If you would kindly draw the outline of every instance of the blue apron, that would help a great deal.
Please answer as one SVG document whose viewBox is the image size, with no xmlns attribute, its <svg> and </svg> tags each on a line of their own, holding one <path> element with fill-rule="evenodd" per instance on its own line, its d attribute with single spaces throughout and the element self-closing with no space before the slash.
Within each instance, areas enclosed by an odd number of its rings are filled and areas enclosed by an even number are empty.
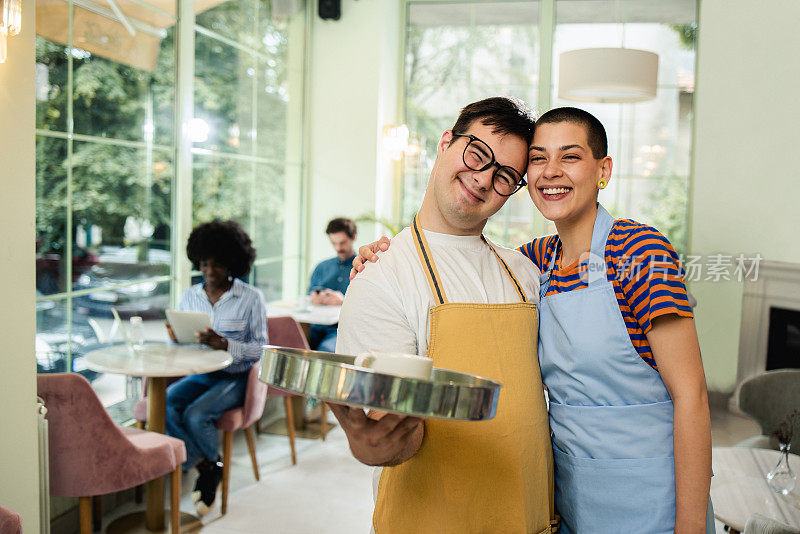
<svg viewBox="0 0 800 534">
<path fill-rule="evenodd" d="M 543 380 L 548 389 L 555 469 L 555 503 L 562 520 L 560 534 L 605 533 L 656 534 L 673 532 L 675 521 L 675 497 L 673 435 L 673 404 L 659 373 L 647 364 L 632 345 L 625 322 L 621 314 L 613 285 L 606 276 L 605 247 L 614 219 L 599 205 L 593 231 L 587 288 L 546 296 L 556 256 L 554 251 L 548 270 L 541 277 L 540 298 L 539 356 Z M 715 532 L 710 499 L 707 532 Z"/>
</svg>

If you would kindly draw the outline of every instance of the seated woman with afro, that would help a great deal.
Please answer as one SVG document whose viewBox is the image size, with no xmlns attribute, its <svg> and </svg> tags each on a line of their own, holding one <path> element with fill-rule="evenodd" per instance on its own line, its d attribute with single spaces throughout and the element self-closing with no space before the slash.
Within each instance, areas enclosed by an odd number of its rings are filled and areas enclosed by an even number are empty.
<svg viewBox="0 0 800 534">
<path fill-rule="evenodd" d="M 198 342 L 218 350 L 230 352 L 232 362 L 228 367 L 212 373 L 187 376 L 169 386 L 166 395 L 167 410 L 166 419 L 167 434 L 183 440 L 186 446 L 187 459 L 182 468 L 197 467 L 199 474 L 192 495 L 198 513 L 204 515 L 212 509 L 222 474 L 222 464 L 218 449 L 218 440 L 215 422 L 225 411 L 243 404 L 249 371 L 262 354 L 262 346 L 268 344 L 265 299 L 260 290 L 242 281 L 250 271 L 256 255 L 250 238 L 237 222 L 215 220 L 195 227 L 188 238 L 187 254 L 194 268 L 201 270 L 203 281 L 189 288 L 181 295 L 179 310 L 205 312 L 210 315 L 213 328 L 198 333 Z"/>
</svg>

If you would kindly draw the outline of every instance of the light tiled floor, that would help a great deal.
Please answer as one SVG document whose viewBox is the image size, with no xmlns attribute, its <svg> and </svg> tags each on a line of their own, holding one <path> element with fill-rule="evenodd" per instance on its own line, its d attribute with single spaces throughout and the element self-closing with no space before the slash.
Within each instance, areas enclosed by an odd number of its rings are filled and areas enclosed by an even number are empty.
<svg viewBox="0 0 800 534">
<path fill-rule="evenodd" d="M 243 433 L 236 433 L 231 475 L 231 491 L 227 516 L 220 516 L 218 508 L 203 519 L 202 533 L 215 534 L 231 533 L 236 534 L 261 532 L 303 534 L 368 533 L 372 509 L 371 468 L 363 465 L 351 457 L 344 433 L 338 426 L 330 431 L 326 441 L 296 438 L 298 465 L 291 466 L 288 437 L 263 434 L 257 438 L 257 456 L 260 468 L 261 482 L 255 483 Z M 730 446 L 744 439 L 760 433 L 758 425 L 744 416 L 720 409 L 712 411 L 712 440 L 714 446 Z M 181 507 L 185 512 L 194 510 L 189 496 L 196 476 L 194 470 L 184 475 Z M 126 507 L 115 511 L 114 517 L 131 509 Z M 717 533 L 724 534 L 721 524 L 717 523 Z"/>
<path fill-rule="evenodd" d="M 297 440 L 303 443 L 298 451 L 298 465 L 290 466 L 287 455 L 284 461 L 266 460 L 261 482 L 241 489 L 230 496 L 227 515 L 223 517 L 209 517 L 204 523 L 203 534 L 244 533 L 262 532 L 307 534 L 368 532 L 372 510 L 371 469 L 354 460 L 350 454 L 343 431 L 337 427 L 329 433 L 326 442 L 315 440 Z M 272 437 L 266 438 L 260 440 L 272 442 L 267 448 L 275 452 L 288 439 Z M 233 467 L 245 472 L 249 469 L 249 461 L 244 450 L 239 463 Z M 264 447 L 260 444 L 259 455 Z"/>
<path fill-rule="evenodd" d="M 266 434 L 255 437 L 261 481 L 256 483 L 243 432 L 236 432 L 234 441 L 227 515 L 221 516 L 219 511 L 220 491 L 214 511 L 202 519 L 203 528 L 194 532 L 214 534 L 231 533 L 235 534 L 264 532 L 302 534 L 368 532 L 372 510 L 371 468 L 356 461 L 350 453 L 344 432 L 337 426 L 328 432 L 327 440 L 296 438 L 297 466 L 292 466 L 288 437 Z M 183 474 L 181 511 L 195 513 L 190 496 L 197 474 L 195 469 Z M 116 509 L 104 518 L 103 524 L 107 525 L 116 518 L 144 506 L 131 503 Z"/>
<path fill-rule="evenodd" d="M 290 468 L 286 460 L 281 465 L 279 452 L 286 438 L 262 437 L 258 453 L 262 458 L 261 448 L 271 451 L 272 456 L 279 455 L 272 461 L 265 460 L 271 473 L 263 477 L 261 483 L 248 485 L 246 480 L 239 480 L 244 488 L 231 497 L 228 516 L 208 522 L 203 531 L 211 534 L 255 532 L 265 531 L 264 526 L 269 525 L 269 532 L 318 533 L 367 532 L 371 510 L 371 469 L 356 463 L 350 455 L 343 432 L 338 427 L 330 434 L 327 443 L 302 440 L 304 451 L 298 453 L 298 467 Z M 712 411 L 712 442 L 714 446 L 731 446 L 744 439 L 760 433 L 758 425 L 748 417 L 723 409 Z M 248 474 L 249 461 L 244 445 L 240 443 L 236 472 Z M 717 522 L 717 533 L 724 534 L 723 526 Z"/>
</svg>

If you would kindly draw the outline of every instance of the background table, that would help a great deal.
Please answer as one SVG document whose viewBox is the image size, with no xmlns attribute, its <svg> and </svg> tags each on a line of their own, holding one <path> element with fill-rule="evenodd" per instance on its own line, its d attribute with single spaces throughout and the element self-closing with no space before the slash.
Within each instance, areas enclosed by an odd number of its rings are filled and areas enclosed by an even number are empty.
<svg viewBox="0 0 800 534">
<path fill-rule="evenodd" d="M 138 350 L 123 344 L 113 345 L 88 352 L 83 358 L 87 367 L 98 372 L 148 378 L 148 430 L 161 433 L 165 433 L 166 404 L 165 400 L 166 378 L 206 373 L 227 367 L 232 360 L 228 352 L 215 350 L 198 345 L 182 345 L 160 342 L 162 343 L 146 343 Z M 151 531 L 163 530 L 165 526 L 164 499 L 164 478 L 160 477 L 147 483 L 146 526 Z"/>
<path fill-rule="evenodd" d="M 280 317 L 289 316 L 299 323 L 306 337 L 310 342 L 310 324 L 333 325 L 338 323 L 341 310 L 341 306 L 321 305 L 309 305 L 308 309 L 298 310 L 298 301 L 274 301 L 267 304 L 267 317 Z M 293 407 L 293 420 L 295 429 L 302 432 L 305 428 L 304 409 L 305 397 L 293 396 L 291 400 Z"/>
<path fill-rule="evenodd" d="M 301 326 L 308 340 L 311 324 L 330 325 L 334 325 L 338 323 L 341 310 L 341 306 L 319 305 L 309 305 L 308 309 L 298 310 L 298 302 L 284 301 L 275 301 L 269 303 L 267 307 L 267 313 L 268 317 L 276 317 L 289 316 L 295 319 Z"/>
<path fill-rule="evenodd" d="M 718 520 L 731 527 L 731 532 L 742 532 L 750 515 L 757 513 L 788 524 L 794 527 L 800 527 L 800 488 L 796 488 L 786 496 L 775 492 L 768 486 L 766 476 L 779 461 L 779 451 L 738 447 L 716 447 L 712 453 L 712 465 L 714 473 L 711 486 L 711 494 L 715 515 Z M 800 471 L 800 457 L 789 453 L 790 465 L 796 475 Z"/>
</svg>

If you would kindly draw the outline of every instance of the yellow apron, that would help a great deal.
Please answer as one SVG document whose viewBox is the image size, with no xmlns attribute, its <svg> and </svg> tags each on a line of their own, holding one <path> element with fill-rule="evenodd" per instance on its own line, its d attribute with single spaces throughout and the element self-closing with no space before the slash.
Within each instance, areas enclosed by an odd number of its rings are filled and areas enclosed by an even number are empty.
<svg viewBox="0 0 800 534">
<path fill-rule="evenodd" d="M 537 355 L 537 305 L 528 302 L 520 285 L 507 265 L 487 242 L 517 290 L 521 302 L 505 304 L 448 303 L 447 299 L 423 233 L 415 217 L 412 228 L 418 253 L 437 304 L 431 309 L 428 356 L 433 358 L 435 366 L 476 374 L 502 382 L 496 417 L 484 422 L 425 421 L 425 436 L 420 449 L 411 459 L 398 466 L 382 468 L 373 522 L 376 534 L 443 533 L 516 533 L 534 534 L 555 532 L 553 504 L 553 464 L 549 425 Z"/>
</svg>

